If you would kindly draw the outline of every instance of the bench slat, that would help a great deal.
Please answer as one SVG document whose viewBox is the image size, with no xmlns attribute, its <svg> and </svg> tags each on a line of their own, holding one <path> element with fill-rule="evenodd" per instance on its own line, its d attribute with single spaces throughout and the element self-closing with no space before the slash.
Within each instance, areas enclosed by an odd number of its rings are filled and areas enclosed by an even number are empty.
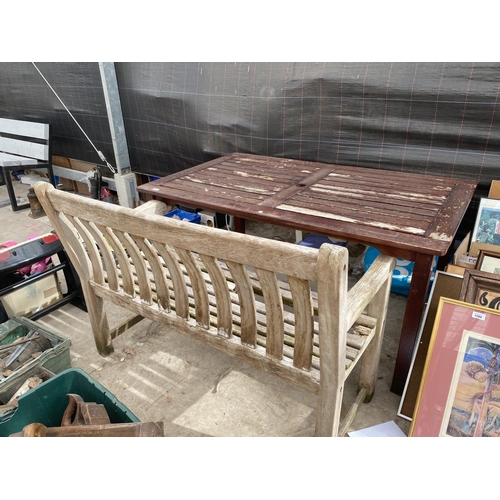
<svg viewBox="0 0 500 500">
<path fill-rule="evenodd" d="M 172 282 L 175 303 L 174 308 L 178 316 L 185 319 L 189 318 L 189 304 L 187 287 L 184 279 L 183 272 L 181 268 L 177 257 L 168 246 L 156 241 L 151 241 L 160 254 L 169 272 L 170 278 Z"/>
<path fill-rule="evenodd" d="M 146 303 L 151 303 L 152 301 L 150 282 L 147 277 L 147 272 L 146 265 L 140 251 L 134 241 L 129 234 L 114 229 L 114 233 L 121 244 L 130 257 L 134 265 L 135 272 L 137 273 L 140 299 Z"/>
<path fill-rule="evenodd" d="M 161 307 L 166 310 L 170 310 L 170 297 L 168 284 L 166 280 L 166 275 L 162 263 L 161 263 L 156 250 L 149 241 L 138 237 L 133 237 L 134 241 L 143 253 L 151 267 L 154 280 L 156 296 L 157 301 Z M 151 285 L 149 290 L 152 290 Z"/>
<path fill-rule="evenodd" d="M 100 284 L 104 284 L 104 280 L 102 260 L 96 246 L 95 240 L 89 232 L 85 226 L 79 219 L 74 217 L 68 216 L 68 218 L 78 229 L 80 235 L 83 239 L 86 247 L 87 253 L 91 262 L 94 273 L 93 279 Z"/>
<path fill-rule="evenodd" d="M 118 276 L 113 254 L 111 252 L 109 244 L 106 240 L 103 233 L 93 222 L 89 222 L 83 219 L 81 221 L 85 226 L 89 232 L 94 238 L 99 248 L 104 261 L 104 267 L 108 285 L 112 290 L 117 291 L 118 289 Z"/>
<path fill-rule="evenodd" d="M 202 272 L 199 267 L 191 252 L 182 248 L 175 248 L 175 250 L 181 259 L 186 269 L 191 281 L 191 285 L 193 290 L 195 303 L 196 321 L 205 328 L 207 328 L 209 323 L 209 315 L 208 294 Z"/>
<path fill-rule="evenodd" d="M 47 140 L 49 139 L 49 134 L 50 128 L 49 124 L 38 123 L 4 118 L 0 118 L 0 134 L 4 133 L 8 134 L 40 139 Z"/>
<path fill-rule="evenodd" d="M 294 365 L 300 368 L 308 370 L 311 366 L 312 353 L 313 349 L 314 319 L 314 306 L 309 285 L 307 281 L 292 277 L 289 277 L 289 284 L 293 300 L 294 309 L 295 335 Z"/>
<path fill-rule="evenodd" d="M 266 353 L 271 356 L 277 359 L 281 359 L 283 355 L 284 327 L 283 306 L 279 287 L 275 273 L 266 270 L 256 269 L 257 275 L 262 286 L 262 293 L 265 305 L 266 323 Z"/>
<path fill-rule="evenodd" d="M 241 342 L 252 347 L 256 345 L 256 332 L 257 332 L 255 299 L 250 281 L 246 270 L 244 266 L 234 262 L 226 261 L 226 264 L 232 274 L 235 284 L 241 310 Z"/>
<path fill-rule="evenodd" d="M 210 277 L 210 282 L 214 284 L 213 288 L 217 309 L 217 328 L 220 334 L 226 335 L 228 337 L 232 335 L 232 308 L 230 295 L 225 277 L 218 262 L 214 257 L 203 255 L 199 256 L 207 270 Z M 207 289 L 209 293 L 211 292 Z"/>
<path fill-rule="evenodd" d="M 28 157 L 47 162 L 48 161 L 49 149 L 48 145 L 35 143 L 4 137 L 0 137 L 0 151 L 23 157 Z M 31 160 L 31 164 L 33 164 L 33 160 Z"/>
<path fill-rule="evenodd" d="M 110 228 L 97 224 L 96 227 L 103 233 L 104 237 L 108 240 L 114 251 L 114 255 L 117 261 L 121 271 L 122 285 L 125 292 L 134 297 L 134 288 L 132 270 L 128 258 L 122 245 L 115 234 Z"/>
<path fill-rule="evenodd" d="M 29 158 L 25 158 L 5 153 L 0 151 L 0 167 L 30 166 L 38 165 L 38 161 Z"/>
</svg>

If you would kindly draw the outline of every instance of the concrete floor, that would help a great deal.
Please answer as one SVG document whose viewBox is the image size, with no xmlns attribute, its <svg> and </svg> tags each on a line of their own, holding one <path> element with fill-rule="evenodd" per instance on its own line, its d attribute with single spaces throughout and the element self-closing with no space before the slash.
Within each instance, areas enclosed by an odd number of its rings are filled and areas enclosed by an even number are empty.
<svg viewBox="0 0 500 500">
<path fill-rule="evenodd" d="M 71 340 L 71 355 L 72 367 L 81 368 L 108 389 L 142 421 L 163 421 L 166 436 L 314 436 L 316 396 L 268 374 L 263 373 L 220 352 L 148 320 L 142 321 L 114 340 L 115 352 L 106 358 L 100 356 L 95 349 L 87 314 L 72 305 L 68 304 L 39 319 L 40 323 L 60 335 Z M 362 405 L 350 429 L 358 430 L 393 420 L 407 436 L 410 422 L 397 416 L 400 397 L 390 392 L 390 387 L 406 298 L 392 293 L 375 397 L 370 404 Z M 12 212 L 5 186 L 0 186 L 0 242 L 10 240 L 21 242 L 33 234 L 43 234 L 52 230 L 47 217 L 33 219 L 29 217 L 30 209 Z M 249 223 L 247 231 L 293 241 L 294 233 L 282 228 Z M 108 311 L 111 326 L 118 325 L 129 312 L 112 305 Z M 347 385 L 344 396 L 345 406 L 356 398 L 355 379 Z M 16 193 L 26 198 L 29 186 L 15 182 Z M 216 388 L 220 376 L 226 373 Z"/>
</svg>

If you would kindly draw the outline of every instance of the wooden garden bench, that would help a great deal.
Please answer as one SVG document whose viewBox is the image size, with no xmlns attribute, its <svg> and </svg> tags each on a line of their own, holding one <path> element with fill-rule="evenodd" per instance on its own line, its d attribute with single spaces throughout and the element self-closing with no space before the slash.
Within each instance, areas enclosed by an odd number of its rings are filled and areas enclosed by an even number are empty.
<svg viewBox="0 0 500 500">
<path fill-rule="evenodd" d="M 373 397 L 388 305 L 394 258 L 380 255 L 357 283 L 348 290 L 348 250 L 344 247 L 326 243 L 318 249 L 237 233 L 176 220 L 148 212 L 148 206 L 131 209 L 86 198 L 54 189 L 51 185 L 42 182 L 35 184 L 35 192 L 80 277 L 97 349 L 102 356 L 113 352 L 112 340 L 124 330 L 122 326 L 110 331 L 104 306 L 106 300 L 207 344 L 254 367 L 271 373 L 318 395 L 315 433 L 319 436 L 344 435 L 362 401 L 368 402 Z M 344 382 L 360 360 L 359 391 L 354 404 L 340 424 L 340 419 Z"/>
</svg>

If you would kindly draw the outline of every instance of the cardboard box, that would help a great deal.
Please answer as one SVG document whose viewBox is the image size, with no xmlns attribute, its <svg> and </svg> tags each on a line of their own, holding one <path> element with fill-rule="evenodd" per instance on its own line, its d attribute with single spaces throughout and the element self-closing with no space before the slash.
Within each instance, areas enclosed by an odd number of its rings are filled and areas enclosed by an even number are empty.
<svg viewBox="0 0 500 500">
<path fill-rule="evenodd" d="M 71 169 L 81 172 L 86 173 L 93 170 L 96 164 L 82 161 L 73 159 L 70 159 Z M 89 196 L 89 191 L 90 191 L 89 187 L 87 183 L 79 182 L 74 182 L 75 188 L 75 192 L 84 195 Z"/>
<path fill-rule="evenodd" d="M 51 304 L 56 302 L 62 298 L 57 280 L 55 275 L 52 274 L 1 297 L 0 299 L 8 316 L 12 318 L 16 316 L 29 316 L 35 312 L 44 308 Z"/>
<path fill-rule="evenodd" d="M 469 254 L 471 257 L 475 257 L 477 262 L 477 257 L 478 257 L 481 250 L 484 250 L 493 253 L 500 254 L 500 245 L 486 244 L 488 243 L 473 242 L 471 245 L 470 249 Z"/>
<path fill-rule="evenodd" d="M 464 267 L 452 264 L 448 264 L 445 269 L 445 272 L 461 276 L 465 276 L 464 275 L 466 268 L 467 267 Z"/>
<path fill-rule="evenodd" d="M 496 199 L 500 199 L 500 181 L 496 180 L 493 180 L 491 184 L 488 196 L 488 198 Z"/>
<path fill-rule="evenodd" d="M 52 158 L 52 164 L 55 166 L 59 166 L 65 168 L 71 169 L 71 164 L 69 158 L 53 155 Z M 75 186 L 73 181 L 65 178 L 59 177 L 57 182 L 62 186 L 64 190 L 75 191 Z"/>
<path fill-rule="evenodd" d="M 460 244 L 454 254 L 452 264 L 456 266 L 473 269 L 475 268 L 477 260 L 477 255 L 472 257 L 468 250 L 470 241 L 471 233 L 469 232 Z"/>
</svg>

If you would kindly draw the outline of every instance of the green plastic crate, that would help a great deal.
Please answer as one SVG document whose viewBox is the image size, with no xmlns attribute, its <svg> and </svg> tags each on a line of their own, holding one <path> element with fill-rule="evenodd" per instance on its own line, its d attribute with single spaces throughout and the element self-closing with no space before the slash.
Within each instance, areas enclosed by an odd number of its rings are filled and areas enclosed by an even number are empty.
<svg viewBox="0 0 500 500">
<path fill-rule="evenodd" d="M 40 372 L 47 371 L 49 375 L 53 374 L 57 374 L 71 367 L 70 349 L 71 341 L 58 335 L 34 321 L 23 317 L 17 317 L 0 324 L 0 345 L 4 345 L 9 344 L 19 338 L 24 336 L 32 329 L 38 330 L 51 343 L 52 347 L 46 350 L 37 358 L 25 363 L 6 378 L 0 381 L 0 401 L 6 403 L 29 377 L 38 375 Z"/>
<path fill-rule="evenodd" d="M 37 422 L 49 427 L 59 427 L 65 410 L 69 402 L 67 394 L 71 393 L 80 395 L 85 402 L 103 404 L 109 416 L 111 423 L 122 423 L 141 422 L 138 418 L 110 392 L 81 369 L 72 368 L 64 371 L 39 385 L 21 396 L 18 401 L 18 407 L 13 414 L 4 417 L 0 425 L 0 437 L 5 437 L 17 432 L 21 432 L 25 426 Z"/>
</svg>

